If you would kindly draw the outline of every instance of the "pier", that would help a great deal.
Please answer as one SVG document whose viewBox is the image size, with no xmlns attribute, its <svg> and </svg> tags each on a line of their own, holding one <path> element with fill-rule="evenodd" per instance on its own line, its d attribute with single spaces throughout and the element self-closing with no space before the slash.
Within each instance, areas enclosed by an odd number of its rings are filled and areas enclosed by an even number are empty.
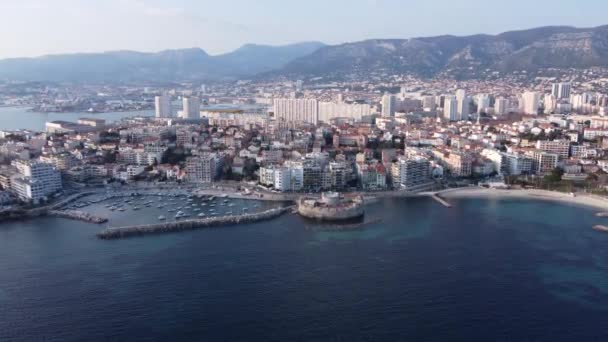
<svg viewBox="0 0 608 342">
<path fill-rule="evenodd" d="M 281 207 L 258 213 L 208 218 L 184 220 L 179 221 L 145 225 L 141 225 L 121 227 L 108 228 L 97 234 L 98 238 L 106 240 L 119 239 L 154 234 L 169 233 L 186 231 L 230 225 L 259 222 L 269 220 L 280 216 L 288 212 L 293 210 L 293 207 Z"/>
</svg>

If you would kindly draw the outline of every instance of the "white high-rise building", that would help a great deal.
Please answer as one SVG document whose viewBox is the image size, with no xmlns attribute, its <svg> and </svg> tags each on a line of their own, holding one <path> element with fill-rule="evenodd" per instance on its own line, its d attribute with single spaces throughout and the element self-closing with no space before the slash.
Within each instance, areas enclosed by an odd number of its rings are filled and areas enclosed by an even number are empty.
<svg viewBox="0 0 608 342">
<path fill-rule="evenodd" d="M 458 89 L 456 92 L 456 98 L 457 100 L 461 100 L 465 98 L 466 96 L 466 91 L 463 89 Z"/>
<path fill-rule="evenodd" d="M 16 167 L 19 173 L 11 177 L 11 190 L 18 198 L 24 201 L 31 201 L 34 203 L 38 203 L 42 200 L 46 199 L 51 195 L 63 189 L 60 171 L 56 169 L 54 165 L 38 161 L 31 161 L 15 160 L 11 164 Z"/>
<path fill-rule="evenodd" d="M 424 96 L 422 99 L 422 106 L 424 110 L 434 110 L 436 106 L 435 96 Z"/>
<path fill-rule="evenodd" d="M 544 109 L 544 113 L 547 114 L 554 112 L 557 106 L 557 100 L 555 96 L 553 95 L 546 94 L 543 99 Z"/>
<path fill-rule="evenodd" d="M 403 189 L 409 191 L 413 191 L 421 187 L 429 187 L 431 179 L 430 163 L 428 159 L 421 156 L 408 156 L 406 157 L 400 157 L 397 162 L 392 164 L 391 171 L 394 187 Z"/>
<path fill-rule="evenodd" d="M 495 114 L 500 116 L 506 114 L 508 109 L 508 103 L 507 99 L 500 97 L 502 98 L 498 98 L 495 100 L 494 109 Z"/>
<path fill-rule="evenodd" d="M 186 173 L 188 181 L 194 183 L 209 183 L 214 181 L 220 173 L 222 166 L 222 158 L 214 153 L 204 153 L 203 155 L 196 157 L 191 157 L 186 160 Z"/>
<path fill-rule="evenodd" d="M 183 97 L 183 103 L 182 118 L 185 119 L 196 119 L 200 118 L 200 106 L 201 100 L 197 97 Z"/>
<path fill-rule="evenodd" d="M 469 107 L 470 102 L 470 98 L 466 96 L 462 98 L 457 100 L 458 102 L 458 106 L 457 110 L 459 118 L 459 120 L 468 120 L 470 112 L 470 105 Z"/>
<path fill-rule="evenodd" d="M 274 105 L 274 113 L 276 120 L 283 121 L 289 124 L 302 123 L 317 124 L 319 119 L 319 107 L 318 100 L 314 99 L 274 99 L 273 103 Z"/>
<path fill-rule="evenodd" d="M 526 114 L 532 115 L 536 115 L 538 114 L 538 110 L 540 106 L 540 94 L 535 92 L 525 92 L 522 97 L 523 103 L 523 112 Z"/>
<path fill-rule="evenodd" d="M 171 99 L 169 95 L 163 94 L 164 95 L 155 96 L 155 117 L 158 118 L 167 118 L 172 117 L 171 108 Z"/>
<path fill-rule="evenodd" d="M 396 107 L 396 102 L 397 100 L 395 95 L 387 94 L 385 94 L 382 98 L 382 116 L 387 117 L 392 117 L 395 115 Z"/>
<path fill-rule="evenodd" d="M 458 101 L 453 97 L 446 97 L 444 101 L 444 118 L 450 121 L 458 121 L 459 119 L 458 110 Z"/>
</svg>

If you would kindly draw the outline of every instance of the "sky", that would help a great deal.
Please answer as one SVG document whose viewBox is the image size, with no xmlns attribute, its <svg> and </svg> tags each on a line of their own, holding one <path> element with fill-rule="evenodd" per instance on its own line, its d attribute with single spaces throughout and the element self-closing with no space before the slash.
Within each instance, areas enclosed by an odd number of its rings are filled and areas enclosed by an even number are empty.
<svg viewBox="0 0 608 342">
<path fill-rule="evenodd" d="M 549 25 L 567 25 L 581 27 L 589 27 L 608 24 L 608 0 L 582 0 L 572 1 L 550 0 L 302 0 L 33 0 L 0 0 L 0 58 L 37 56 L 49 54 L 119 50 L 131 50 L 153 52 L 167 49 L 199 47 L 213 55 L 231 51 L 246 43 L 278 45 L 304 41 L 321 41 L 328 44 L 334 44 L 376 38 L 407 38 L 447 34 L 464 35 L 483 33 L 494 34 L 506 31 Z"/>
</svg>

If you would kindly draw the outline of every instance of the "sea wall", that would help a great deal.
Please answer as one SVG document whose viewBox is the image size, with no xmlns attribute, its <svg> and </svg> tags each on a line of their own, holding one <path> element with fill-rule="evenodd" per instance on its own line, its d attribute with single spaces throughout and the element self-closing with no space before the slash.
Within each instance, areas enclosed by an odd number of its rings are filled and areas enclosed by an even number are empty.
<svg viewBox="0 0 608 342">
<path fill-rule="evenodd" d="M 97 234 L 98 238 L 107 240 L 154 234 L 168 233 L 185 231 L 231 225 L 259 222 L 275 218 L 294 209 L 291 207 L 281 207 L 258 213 L 197 219 L 183 220 L 174 222 L 170 222 L 146 225 L 142 225 L 122 227 L 108 228 Z"/>
</svg>

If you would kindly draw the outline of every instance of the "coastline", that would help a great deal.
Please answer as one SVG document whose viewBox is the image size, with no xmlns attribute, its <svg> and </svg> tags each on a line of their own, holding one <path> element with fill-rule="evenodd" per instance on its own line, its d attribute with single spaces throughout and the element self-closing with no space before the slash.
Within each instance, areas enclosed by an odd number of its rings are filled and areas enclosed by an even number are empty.
<svg viewBox="0 0 608 342">
<path fill-rule="evenodd" d="M 507 190 L 499 189 L 491 189 L 472 187 L 474 188 L 468 188 L 450 189 L 439 192 L 436 194 L 446 199 L 469 198 L 500 199 L 520 199 L 539 200 L 556 202 L 573 204 L 592 208 L 605 211 L 608 211 L 608 199 L 593 195 L 587 194 L 577 194 L 574 196 L 558 192 L 534 189 L 528 190 L 511 189 Z"/>
</svg>

